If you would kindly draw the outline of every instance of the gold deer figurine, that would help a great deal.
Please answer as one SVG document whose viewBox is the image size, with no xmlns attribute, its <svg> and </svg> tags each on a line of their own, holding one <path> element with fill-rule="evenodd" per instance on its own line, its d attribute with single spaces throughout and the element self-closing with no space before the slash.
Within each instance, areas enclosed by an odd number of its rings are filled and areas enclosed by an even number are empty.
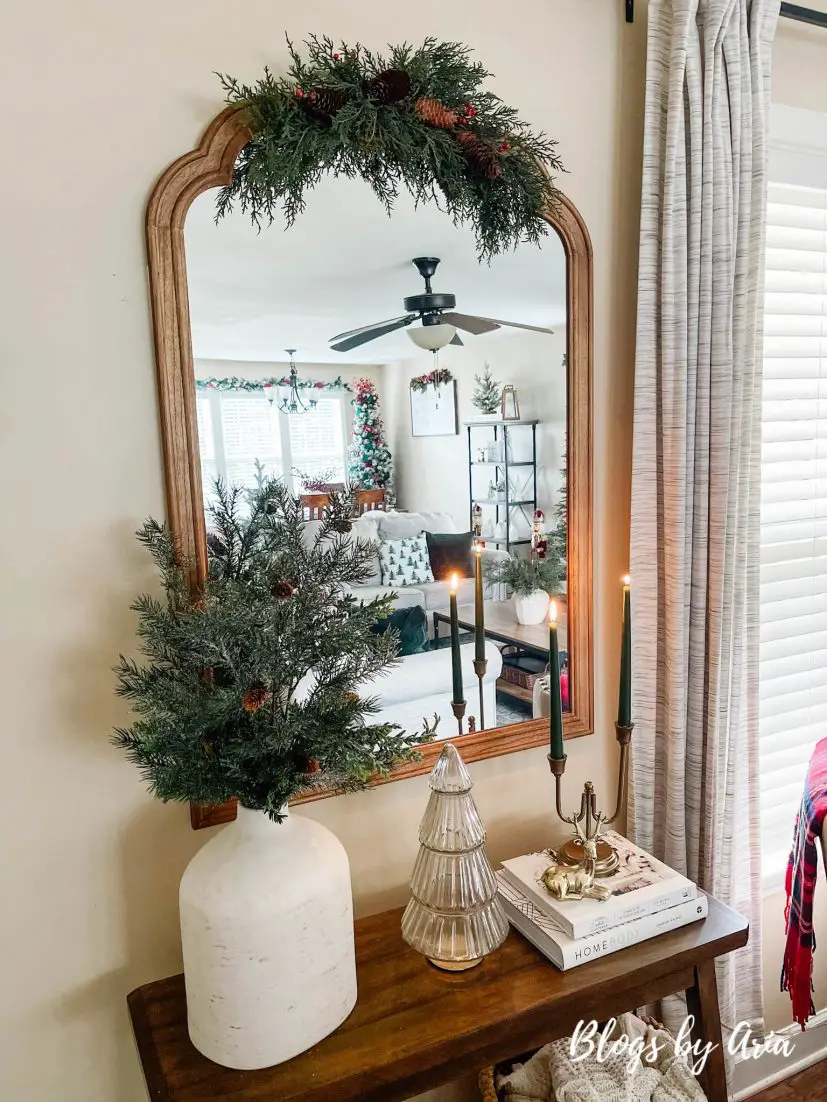
<svg viewBox="0 0 827 1102">
<path fill-rule="evenodd" d="M 597 856 L 597 837 L 587 838 L 579 823 L 575 823 L 575 830 L 584 850 L 584 862 L 581 867 L 573 868 L 553 863 L 542 874 L 541 881 L 546 890 L 560 901 L 575 901 L 590 897 L 604 902 L 611 897 L 611 890 L 595 884 L 595 868 Z"/>
</svg>

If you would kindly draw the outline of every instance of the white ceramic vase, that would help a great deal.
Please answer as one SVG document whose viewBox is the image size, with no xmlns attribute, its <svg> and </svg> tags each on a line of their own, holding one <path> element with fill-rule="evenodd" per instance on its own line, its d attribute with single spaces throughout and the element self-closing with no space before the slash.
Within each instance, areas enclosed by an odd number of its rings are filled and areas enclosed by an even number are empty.
<svg viewBox="0 0 827 1102">
<path fill-rule="evenodd" d="M 237 820 L 211 839 L 191 860 L 180 884 L 180 910 L 189 1034 L 196 1049 L 221 1066 L 247 1070 L 273 1066 L 303 1052 L 333 1031 L 352 1011 L 357 995 L 350 873 L 346 852 L 337 838 L 319 823 L 291 813 L 282 824 L 273 823 L 264 813 L 239 807 Z"/>
<path fill-rule="evenodd" d="M 540 624 L 548 614 L 549 596 L 544 590 L 536 590 L 527 595 L 512 594 L 512 601 L 515 615 L 518 622 L 524 626 Z"/>
</svg>

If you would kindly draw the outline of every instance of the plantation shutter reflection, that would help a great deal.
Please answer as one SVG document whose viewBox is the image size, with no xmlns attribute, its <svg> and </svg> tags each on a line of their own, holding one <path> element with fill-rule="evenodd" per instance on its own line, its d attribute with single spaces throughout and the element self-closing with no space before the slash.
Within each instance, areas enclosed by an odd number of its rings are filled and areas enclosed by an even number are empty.
<svg viewBox="0 0 827 1102">
<path fill-rule="evenodd" d="M 216 454 L 212 408 L 209 398 L 205 395 L 198 394 L 196 399 L 197 424 L 201 469 L 202 494 L 205 504 L 209 504 L 212 497 L 215 479 L 219 472 Z"/>
<path fill-rule="evenodd" d="M 761 530 L 760 748 L 762 851 L 765 879 L 781 887 L 810 755 L 817 740 L 827 737 L 827 191 L 771 184 L 769 191 L 766 263 Z"/>
<path fill-rule="evenodd" d="M 313 477 L 325 476 L 331 482 L 344 481 L 345 475 L 344 455 L 345 455 L 341 400 L 337 398 L 326 398 L 318 400 L 316 407 L 305 412 L 287 415 L 292 463 L 294 469 L 302 475 Z"/>
<path fill-rule="evenodd" d="M 222 395 L 220 401 L 220 414 L 224 454 L 224 477 L 228 484 L 251 488 L 256 485 L 257 469 L 265 477 L 282 475 L 282 452 L 278 416 L 275 406 L 262 396 L 254 395 Z"/>
</svg>

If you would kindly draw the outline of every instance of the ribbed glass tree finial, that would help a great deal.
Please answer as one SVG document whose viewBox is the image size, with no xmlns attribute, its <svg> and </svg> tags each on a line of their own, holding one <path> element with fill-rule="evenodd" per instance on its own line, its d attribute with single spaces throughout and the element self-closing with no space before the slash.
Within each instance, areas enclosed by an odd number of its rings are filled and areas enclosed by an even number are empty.
<svg viewBox="0 0 827 1102">
<path fill-rule="evenodd" d="M 453 744 L 446 744 L 430 776 L 431 795 L 420 828 L 420 848 L 412 875 L 410 900 L 402 918 L 402 936 L 407 943 L 443 970 L 458 971 L 473 967 L 502 943 L 508 935 L 508 922 L 497 899 L 497 887 L 493 871 L 484 850 L 485 832 L 470 792 L 473 782 L 459 754 Z"/>
<path fill-rule="evenodd" d="M 470 791 L 473 786 L 469 773 L 457 750 L 451 743 L 447 743 L 444 747 L 439 758 L 430 775 L 429 784 L 433 791 L 445 793 L 460 793 Z"/>
</svg>

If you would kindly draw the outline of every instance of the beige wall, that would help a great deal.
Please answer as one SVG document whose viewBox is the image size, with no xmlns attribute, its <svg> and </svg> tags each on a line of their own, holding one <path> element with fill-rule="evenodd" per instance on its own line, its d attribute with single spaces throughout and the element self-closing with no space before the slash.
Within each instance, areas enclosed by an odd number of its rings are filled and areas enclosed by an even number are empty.
<svg viewBox="0 0 827 1102">
<path fill-rule="evenodd" d="M 452 348 L 442 361 L 456 379 L 459 431 L 455 436 L 413 437 L 411 428 L 409 380 L 431 369 L 430 353 L 402 363 L 385 365 L 383 372 L 383 410 L 394 461 L 396 495 L 399 506 L 411 510 L 437 510 L 450 513 L 462 527 L 468 525 L 468 438 L 462 423 L 479 416 L 472 403 L 474 375 L 482 372 L 487 361 L 497 382 L 516 386 L 522 419 L 537 419 L 537 491 L 539 504 L 552 526 L 551 510 L 558 498 L 561 459 L 565 444 L 566 420 L 566 375 L 563 363 L 566 347 L 565 327 L 558 327 L 553 335 L 527 333 L 489 340 L 471 338 L 464 348 Z M 513 443 L 521 458 L 531 459 L 530 429 L 511 429 Z M 486 497 L 486 488 L 495 471 L 491 467 L 475 470 L 475 497 Z M 530 479 L 530 470 L 516 468 L 511 474 L 514 489 Z M 491 430 L 474 430 L 472 449 L 492 438 Z M 528 522 L 519 519 L 521 539 L 528 532 Z M 488 508 L 484 519 L 493 523 L 494 508 Z"/>
<path fill-rule="evenodd" d="M 569 748 L 571 789 L 590 776 L 605 793 L 615 761 L 611 714 L 616 695 L 620 607 L 618 581 L 627 565 L 632 356 L 642 93 L 642 22 L 627 28 L 619 0 L 526 0 L 508 13 L 496 0 L 421 0 L 417 5 L 309 0 L 300 8 L 250 0 L 238 11 L 221 0 L 147 0 L 139 6 L 79 0 L 5 6 L 0 63 L 6 129 L 0 224 L 3 258 L 3 387 L 0 444 L 5 530 L 0 544 L 2 593 L 3 763 L 0 1097 L 28 1102 L 137 1102 L 145 1098 L 123 1002 L 130 988 L 180 968 L 175 889 L 183 867 L 206 836 L 190 832 L 186 808 L 152 803 L 133 768 L 108 745 L 108 731 L 126 715 L 113 693 L 110 668 L 118 653 L 134 647 L 134 621 L 127 604 L 153 578 L 131 534 L 146 515 L 163 513 L 163 492 L 141 220 L 152 181 L 174 157 L 189 149 L 222 103 L 216 68 L 253 80 L 266 64 L 284 65 L 284 26 L 295 38 L 310 30 L 359 39 L 374 47 L 431 33 L 469 42 L 496 74 L 496 91 L 557 138 L 569 172 L 562 181 L 590 227 L 595 249 L 596 337 L 594 428 L 597 730 Z M 357 910 L 361 915 L 404 900 L 427 792 L 424 778 L 314 805 L 309 812 L 340 835 L 351 858 Z M 471 767 L 479 809 L 488 826 L 494 859 L 546 840 L 551 822 L 547 767 L 540 749 Z"/>
<path fill-rule="evenodd" d="M 827 31 L 781 20 L 773 54 L 773 102 L 827 113 Z M 790 996 L 780 991 L 779 982 L 784 949 L 784 912 L 785 898 L 783 890 L 766 897 L 764 905 L 764 980 L 766 1023 L 769 1029 L 780 1029 L 792 1023 Z M 827 955 L 817 951 L 814 956 L 814 997 L 817 1009 L 827 1007 Z M 815 907 L 815 929 L 817 942 L 827 946 L 827 906 Z"/>
</svg>

